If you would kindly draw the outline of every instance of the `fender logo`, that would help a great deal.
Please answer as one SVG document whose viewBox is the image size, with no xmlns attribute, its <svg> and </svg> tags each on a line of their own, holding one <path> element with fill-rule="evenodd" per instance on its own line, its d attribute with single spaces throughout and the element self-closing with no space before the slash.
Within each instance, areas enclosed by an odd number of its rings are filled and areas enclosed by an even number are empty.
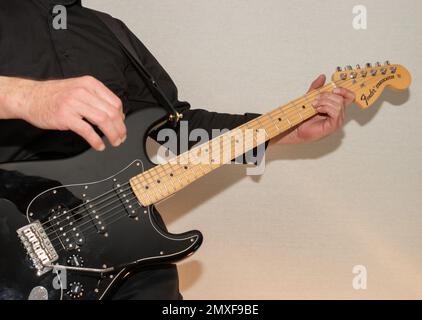
<svg viewBox="0 0 422 320">
<path fill-rule="evenodd" d="M 381 85 L 387 81 L 394 79 L 395 77 L 396 76 L 392 75 L 385 78 L 384 78 L 377 83 L 376 86 L 371 89 L 368 95 L 364 94 L 362 94 L 361 99 L 361 101 L 365 101 L 365 102 L 368 107 L 371 100 L 375 95 L 377 92 L 377 91 L 381 86 Z"/>
<path fill-rule="evenodd" d="M 369 106 L 369 103 L 370 101 L 373 97 L 377 91 L 374 87 L 373 89 L 371 89 L 369 94 L 368 96 L 364 94 L 362 94 L 361 99 L 361 101 L 365 101 L 366 105 Z"/>
</svg>

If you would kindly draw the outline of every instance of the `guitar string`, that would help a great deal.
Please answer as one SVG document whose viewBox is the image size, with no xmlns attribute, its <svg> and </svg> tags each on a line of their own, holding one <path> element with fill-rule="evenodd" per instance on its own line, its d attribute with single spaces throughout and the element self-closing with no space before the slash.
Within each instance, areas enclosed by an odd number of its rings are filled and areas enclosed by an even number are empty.
<svg viewBox="0 0 422 320">
<path fill-rule="evenodd" d="M 66 211 L 58 215 L 57 215 L 55 219 L 57 219 L 67 214 L 77 210 L 77 209 L 81 208 L 87 204 L 87 203 L 84 202 L 84 203 Z M 96 201 L 106 196 L 115 191 L 116 190 L 112 189 L 92 199 L 90 199 L 90 202 Z M 42 226 L 52 221 L 52 219 L 41 224 Z M 129 185 L 129 181 L 128 183 L 123 184 L 120 186 L 124 186 Z M 104 200 L 107 200 L 111 198 L 108 198 Z"/>
<path fill-rule="evenodd" d="M 80 208 L 84 207 L 87 204 L 85 203 L 82 204 L 69 210 L 66 210 L 62 213 L 57 215 L 55 219 L 52 219 L 41 224 L 44 225 L 48 223 L 53 223 L 51 222 L 57 219 L 57 220 L 63 216 L 67 215 L 75 211 Z M 107 195 L 108 195 L 114 191 L 113 189 L 92 199 L 88 202 L 91 204 Z M 298 106 L 294 105 L 283 110 L 284 112 L 289 111 L 294 108 L 298 108 L 296 107 Z M 114 195 L 111 195 L 113 196 L 107 198 L 100 202 L 93 205 L 97 205 L 100 204 L 109 199 L 114 197 Z M 302 100 L 303 98 L 308 99 L 309 99 L 311 93 L 297 100 Z M 160 177 L 160 174 L 156 174 L 151 178 Z M 125 186 L 130 184 L 130 182 L 128 182 L 124 184 L 121 186 Z M 327 87 L 332 84 L 328 84 L 323 88 L 319 89 L 321 90 Z M 183 173 L 183 169 L 180 168 L 176 171 L 182 171 Z M 194 151 L 194 149 L 187 152 L 188 153 Z M 317 95 L 320 93 L 313 92 Z M 290 115 L 286 115 L 287 117 Z M 80 214 L 79 212 L 76 214 Z M 183 156 L 183 153 L 182 155 L 179 156 Z"/>
<path fill-rule="evenodd" d="M 109 216 L 106 220 L 106 222 L 110 225 L 111 225 L 117 222 L 126 216 L 124 215 L 120 216 L 120 214 L 125 210 L 121 210 L 114 213 L 114 214 Z M 55 249 L 57 253 L 61 253 L 65 251 L 68 251 L 60 241 L 58 244 L 55 244 L 60 246 L 60 249 Z M 82 233 L 86 233 L 88 231 L 92 228 L 96 229 L 95 228 L 95 226 L 90 226 L 81 231 Z M 97 232 L 90 232 L 88 233 L 87 233 L 86 237 L 88 237 L 95 234 L 100 234 Z M 111 219 L 109 218 L 113 218 L 116 217 L 118 218 L 112 221 L 107 221 Z M 138 204 L 139 206 L 139 208 L 143 208 L 142 207 L 139 203 L 135 203 L 134 205 Z M 78 249 L 84 245 L 80 245 L 82 246 L 75 247 L 75 249 Z M 70 249 L 68 250 L 73 250 L 71 249 Z"/>
<path fill-rule="evenodd" d="M 299 101 L 304 99 L 302 98 L 295 101 L 298 101 L 291 107 L 289 107 L 289 109 L 296 108 Z M 59 217 L 72 212 L 75 209 L 71 209 L 60 215 L 59 216 Z M 89 210 L 83 210 L 86 212 L 78 212 L 78 214 L 82 215 L 86 214 Z M 333 83 L 331 83 L 324 87 L 325 88 L 320 89 L 321 91 L 327 87 L 331 85 L 333 85 Z M 309 100 L 309 95 L 306 95 L 304 96 L 305 100 Z M 116 200 L 111 203 L 107 204 L 110 205 L 116 202 L 117 201 L 119 201 L 119 199 Z M 105 202 L 106 200 L 111 199 L 109 198 L 108 198 L 99 203 L 100 204 Z M 91 201 L 89 203 L 91 206 L 93 202 Z M 227 142 L 224 147 L 225 148 L 228 144 Z M 107 193 L 112 192 L 116 190 L 112 190 Z M 111 198 L 113 198 L 116 196 L 114 194 Z M 53 221 L 53 219 L 51 220 L 46 222 L 46 223 L 52 221 Z M 161 176 L 157 174 L 154 176 L 158 176 L 160 177 Z M 127 185 L 130 183 L 126 183 L 123 185 Z M 183 169 L 179 169 L 178 171 L 182 170 L 183 172 Z M 125 190 L 128 190 L 132 188 L 129 188 Z M 267 122 L 271 123 L 270 120 Z M 69 225 L 65 225 L 64 227 L 68 226 Z M 80 207 L 84 205 L 83 203 Z M 350 79 L 349 81 L 352 80 L 354 79 Z M 94 204 L 94 205 L 98 205 L 99 204 Z M 320 92 L 317 93 L 320 94 Z M 303 103 L 302 101 L 301 105 Z M 161 190 L 162 189 L 158 190 L 161 191 Z M 58 217 L 56 218 L 57 220 L 58 218 Z M 230 144 L 232 143 L 231 141 Z"/>
<path fill-rule="evenodd" d="M 125 209 L 121 209 L 121 210 L 115 212 L 107 217 L 107 218 L 103 221 L 109 225 L 111 225 L 115 223 L 121 219 L 125 217 L 129 217 L 126 215 L 121 215 L 121 213 L 125 211 Z M 60 249 L 55 249 L 57 253 L 58 253 L 69 250 L 78 249 L 77 245 L 78 246 L 80 247 L 84 244 L 80 245 L 79 246 L 77 242 L 74 243 L 76 244 L 75 248 L 68 248 L 68 250 L 65 246 L 65 243 L 58 237 L 52 241 L 51 242 L 53 246 L 60 246 Z M 89 226 L 77 232 L 83 233 L 84 240 L 86 241 L 88 237 L 95 234 L 100 235 L 101 235 L 98 231 L 92 232 L 88 232 L 92 227 L 95 231 L 97 226 L 93 225 Z M 142 206 L 137 202 L 135 202 L 131 205 L 135 206 L 138 205 L 138 209 L 142 208 Z M 117 217 L 118 215 L 118 219 L 114 220 L 112 222 L 108 221 L 112 218 Z M 54 244 L 53 241 L 57 240 L 59 241 Z"/>
<path fill-rule="evenodd" d="M 70 217 L 75 218 L 78 214 L 82 216 L 73 221 L 68 222 L 68 224 L 63 225 L 65 226 L 60 226 L 60 225 L 60 220 L 57 224 L 53 224 L 48 228 L 50 229 L 54 227 L 59 228 L 63 228 L 62 229 L 68 226 L 69 226 L 73 227 L 76 223 L 82 220 L 87 217 L 90 218 L 99 217 L 98 213 L 110 206 L 116 203 L 125 201 L 127 199 L 127 195 L 124 194 L 125 191 L 122 190 L 121 193 L 123 194 L 122 199 L 118 197 L 119 194 L 117 194 L 117 197 L 118 198 L 108 203 L 102 207 L 93 207 L 88 210 L 85 210 L 89 213 L 85 215 L 86 211 L 80 214 L 76 212 Z M 54 230 L 50 233 L 45 233 L 49 236 L 54 233 L 58 230 Z M 69 217 L 64 220 L 61 221 L 62 222 L 68 221 Z M 131 187 L 125 190 L 130 192 Z"/>
<path fill-rule="evenodd" d="M 102 216 L 106 215 L 108 213 L 113 211 L 116 207 L 102 214 Z M 88 221 L 83 224 L 79 225 L 78 228 L 79 228 L 84 225 L 92 221 Z M 137 199 L 136 195 L 135 197 L 132 198 L 128 200 L 129 202 L 135 199 Z M 118 213 L 123 212 L 121 211 L 126 211 L 126 208 L 124 208 L 124 209 L 117 212 Z M 115 212 L 113 215 L 108 217 L 108 218 L 113 217 L 117 214 Z M 91 228 L 96 228 L 96 226 L 94 225 L 92 226 L 90 226 L 89 229 Z M 141 206 L 137 200 L 137 204 L 141 207 L 142 207 L 142 204 Z M 84 231 L 88 230 L 88 229 L 83 229 L 85 230 L 80 232 L 86 232 Z M 59 237 L 58 237 L 54 239 L 53 240 L 59 239 Z M 127 215 L 123 215 L 121 218 L 126 216 Z M 352 84 L 354 85 L 358 84 L 356 83 Z M 85 235 L 88 236 L 89 236 L 89 234 Z M 118 221 L 120 219 L 119 217 Z M 118 207 L 120 207 L 119 205 Z M 106 217 L 105 219 L 107 219 Z M 114 223 L 113 221 L 112 223 Z M 133 207 L 133 204 L 132 205 Z"/>
<path fill-rule="evenodd" d="M 307 103 L 311 100 L 310 97 L 312 96 L 316 96 L 320 94 L 322 90 L 326 89 L 328 87 L 333 85 L 333 83 L 331 83 L 318 90 L 313 94 L 312 95 L 308 94 L 306 95 L 302 98 L 295 100 L 295 103 L 292 103 L 293 105 L 281 111 L 284 111 L 294 109 L 298 110 L 298 105 L 300 100 L 302 102 L 299 104 Z M 64 215 L 74 212 L 78 207 L 76 207 L 63 213 L 56 217 L 56 219 Z M 97 205 L 103 203 L 107 200 L 116 196 L 114 194 L 113 196 L 106 199 L 97 204 L 93 204 L 93 200 L 89 201 L 89 205 Z M 110 190 L 104 194 L 99 196 L 93 199 L 97 199 L 98 199 L 102 197 L 106 194 L 108 194 L 116 190 Z M 85 214 L 90 210 L 82 210 L 86 212 L 80 212 L 76 213 L 81 215 Z M 232 140 L 231 142 L 224 144 L 224 148 L 228 146 L 229 143 L 232 144 Z M 344 82 L 354 81 L 353 80 L 355 79 L 352 79 L 348 80 L 344 80 Z M 129 182 L 127 183 L 121 185 L 121 186 L 125 186 L 130 184 Z M 87 204 L 85 203 L 81 205 L 80 204 L 79 208 Z M 156 177 L 162 177 L 158 174 L 155 174 Z M 111 204 L 121 200 L 119 199 L 115 201 L 111 203 Z M 268 122 L 271 124 L 271 120 L 265 120 Z M 51 220 L 44 223 L 47 223 L 53 221 L 54 219 Z M 282 108 L 278 108 L 272 112 L 276 111 Z M 358 83 L 354 83 L 351 87 L 352 87 Z M 178 171 L 182 171 L 184 170 L 180 168 Z M 129 188 L 125 190 L 129 190 L 132 188 Z M 294 112 L 288 112 L 291 114 Z M 286 117 L 286 114 L 284 114 L 284 117 Z M 180 156 L 185 156 L 185 154 L 184 154 Z M 248 125 L 247 123 L 244 125 Z M 341 87 L 345 88 L 344 86 Z M 188 152 L 192 152 L 192 149 L 191 151 Z M 65 227 L 68 226 L 67 224 Z"/>
<path fill-rule="evenodd" d="M 294 127 L 304 120 L 301 112 L 297 112 L 302 104 L 306 104 L 312 100 L 312 95 L 309 94 L 304 96 L 304 97 L 272 111 L 266 114 L 259 118 L 253 120 L 258 120 L 259 124 L 264 124 L 271 127 L 271 125 L 280 132 L 280 129 L 270 115 L 276 112 L 281 113 L 283 118 L 291 118 L 292 114 L 298 115 L 302 121 L 298 121 L 295 125 L 292 125 L 288 128 L 283 128 L 283 132 L 284 132 Z M 148 172 L 145 172 L 131 179 L 136 179 L 138 176 L 138 182 L 132 184 L 134 187 L 138 187 L 142 184 L 147 180 L 151 183 L 154 183 L 154 178 L 164 178 L 168 176 L 167 170 L 171 172 L 173 164 L 174 158 L 170 162 L 166 163 L 161 166 L 161 173 L 156 171 L 160 169 L 160 165 L 150 170 L 154 170 L 154 174 L 149 174 L 150 176 L 146 179 Z M 152 190 L 155 190 L 155 197 L 159 192 L 159 197 L 163 196 L 165 198 L 173 193 L 168 192 L 169 186 L 171 189 L 172 184 L 174 189 L 174 184 L 171 180 L 166 183 L 162 184 L 163 187 L 157 187 Z M 190 150 L 190 151 L 175 158 L 180 160 L 184 158 L 188 158 L 191 154 L 197 152 L 206 147 L 205 145 L 201 145 Z M 215 138 L 219 140 L 221 146 L 221 139 L 224 139 L 225 136 L 231 140 L 227 143 L 223 143 L 223 152 L 229 144 L 231 147 L 233 143 L 232 139 L 235 138 L 229 131 L 229 133 Z M 331 83 L 326 86 L 318 90 L 314 93 L 318 96 L 323 90 L 332 85 L 336 86 L 336 83 Z M 202 164 L 196 164 L 190 167 L 193 169 L 201 169 L 198 171 L 204 171 Z M 191 175 L 194 176 L 193 181 L 197 180 L 196 173 L 192 169 L 191 171 Z M 348 80 L 344 80 L 344 84 L 345 83 L 356 80 L 354 79 L 350 79 Z M 238 128 L 244 127 L 250 125 L 250 123 L 246 123 Z M 184 172 L 183 168 L 179 166 L 178 172 Z M 160 198 L 151 201 L 154 203 L 160 200 Z M 357 84 L 357 80 L 355 84 L 354 82 L 349 88 Z M 209 172 L 207 172 L 201 176 L 201 173 L 198 174 L 202 177 Z M 209 146 L 213 140 L 208 142 Z M 294 109 L 294 112 L 290 112 L 291 109 Z M 212 167 L 210 168 L 213 169 L 212 164 L 208 164 Z M 317 110 L 313 109 L 311 110 L 314 112 Z M 144 181 L 141 181 L 140 178 L 143 178 Z M 152 200 L 148 194 L 149 200 Z M 174 192 L 178 191 L 177 187 Z M 185 175 L 185 179 L 187 179 L 187 175 Z M 187 180 L 188 184 L 191 182 Z M 347 88 L 342 85 L 341 87 Z M 253 139 L 256 137 L 252 137 L 252 141 Z M 309 111 L 309 108 L 306 110 Z M 164 191 L 164 194 L 161 192 Z M 167 191 L 163 189 L 167 189 Z M 150 191 L 148 192 L 150 195 Z"/>
<path fill-rule="evenodd" d="M 57 219 L 64 215 L 71 213 L 71 212 L 80 208 L 84 206 L 86 204 L 84 203 L 61 214 L 56 217 Z M 96 197 L 95 198 L 90 200 L 90 204 L 91 203 L 98 200 L 107 195 L 113 192 L 115 190 L 111 190 L 107 192 Z M 300 100 L 304 98 L 309 98 L 311 93 L 316 93 L 315 96 L 316 96 L 320 93 L 318 92 L 312 92 L 307 95 L 305 95 L 301 98 L 297 99 Z M 294 105 L 289 107 L 282 111 L 289 111 L 294 108 L 296 108 L 298 107 Z M 324 87 L 318 90 L 321 90 L 326 87 L 328 87 L 332 83 L 328 84 Z M 129 185 L 131 183 L 127 182 L 129 183 L 125 183 L 123 186 Z M 43 225 L 51 221 L 51 220 L 41 224 Z M 189 152 L 193 151 L 194 150 L 190 150 Z M 184 155 L 179 155 L 182 156 Z"/>
<path fill-rule="evenodd" d="M 59 218 L 60 218 L 70 213 L 71 213 L 73 218 L 76 215 L 81 214 L 75 210 L 84 206 L 94 206 L 93 202 L 92 201 L 94 200 L 89 200 L 89 202 L 85 202 L 82 204 L 71 210 L 65 210 L 60 214 L 56 216 L 53 215 L 53 219 L 47 221 L 42 224 L 43 225 L 44 225 L 55 220 L 59 220 Z M 116 195 L 112 194 L 112 195 L 95 204 L 95 206 L 97 206 L 107 201 L 107 200 L 114 199 Z M 120 188 L 131 184 L 128 182 L 123 184 L 118 188 L 118 189 L 122 191 L 123 192 L 131 190 L 131 187 L 130 187 L 126 189 L 120 189 Z M 115 191 L 117 190 L 113 189 L 100 196 L 102 197 L 107 194 L 113 193 L 117 192 Z M 54 225 L 53 223 L 52 225 L 44 229 L 47 231 L 53 227 Z M 89 211 L 91 210 L 86 210 Z"/>
<path fill-rule="evenodd" d="M 83 231 L 79 229 L 88 224 L 93 224 L 89 227 L 92 227 L 97 228 L 97 227 L 94 222 L 95 221 L 90 220 L 89 221 L 90 217 L 84 216 L 89 220 L 84 222 L 77 226 L 74 226 L 70 229 L 66 231 L 63 230 L 59 232 L 57 231 L 56 230 L 57 236 L 51 239 L 50 242 L 52 242 L 56 240 L 61 240 L 63 236 L 65 238 L 69 236 L 67 234 L 73 230 L 78 233 L 83 232 Z M 100 221 L 104 221 L 108 218 L 106 217 L 105 217 L 108 213 L 112 213 L 115 209 L 123 208 L 121 207 L 123 206 L 119 205 L 110 209 L 102 214 L 101 216 L 105 218 Z M 133 203 L 131 203 L 132 201 L 137 199 L 136 196 L 130 198 L 128 204 L 132 206 L 133 208 Z M 124 208 L 118 211 L 120 212 L 126 212 L 128 208 L 124 207 L 122 207 Z M 102 222 L 100 227 L 104 226 Z M 127 216 L 129 215 L 124 215 Z"/>
</svg>

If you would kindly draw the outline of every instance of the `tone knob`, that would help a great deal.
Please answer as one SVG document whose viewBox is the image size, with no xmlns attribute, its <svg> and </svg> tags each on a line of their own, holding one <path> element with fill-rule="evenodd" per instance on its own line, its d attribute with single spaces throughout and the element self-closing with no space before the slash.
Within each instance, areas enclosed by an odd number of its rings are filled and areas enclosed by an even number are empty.
<svg viewBox="0 0 422 320">
<path fill-rule="evenodd" d="M 84 289 L 82 284 L 79 282 L 73 282 L 69 284 L 68 288 L 67 295 L 73 299 L 77 299 L 82 297 L 84 293 Z"/>
<path fill-rule="evenodd" d="M 84 265 L 84 261 L 82 257 L 76 254 L 69 256 L 66 262 L 67 262 L 67 265 L 73 267 L 83 267 Z"/>
</svg>

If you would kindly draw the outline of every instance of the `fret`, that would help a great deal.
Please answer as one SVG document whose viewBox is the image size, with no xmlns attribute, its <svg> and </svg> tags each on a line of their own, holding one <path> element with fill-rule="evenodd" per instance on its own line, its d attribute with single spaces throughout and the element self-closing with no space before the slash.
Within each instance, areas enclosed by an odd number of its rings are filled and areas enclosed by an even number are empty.
<svg viewBox="0 0 422 320">
<path fill-rule="evenodd" d="M 163 187 L 162 189 L 161 183 L 157 183 L 157 180 L 153 181 L 153 182 L 151 186 L 148 190 L 150 191 L 148 192 L 154 192 L 158 199 L 162 199 L 166 197 L 166 196 L 162 191 Z"/>
<path fill-rule="evenodd" d="M 298 112 L 298 113 L 301 119 L 301 123 L 302 121 L 303 123 L 304 119 L 301 113 L 300 108 Z"/>
<path fill-rule="evenodd" d="M 180 188 L 179 189 L 183 188 L 184 186 L 184 184 L 180 178 L 180 174 L 178 173 L 176 174 L 175 175 L 175 176 L 179 182 L 180 184 Z"/>
<path fill-rule="evenodd" d="M 162 189 L 165 193 L 165 195 L 168 196 L 171 194 L 171 191 L 169 190 L 167 180 L 168 182 L 167 175 L 165 169 L 165 165 L 161 165 L 156 167 L 157 168 L 156 173 L 157 177 L 157 186 L 159 186 L 161 191 Z"/>
<path fill-rule="evenodd" d="M 163 165 L 163 168 L 166 175 L 166 181 L 170 181 L 168 182 L 170 183 L 172 188 L 172 192 L 176 192 L 177 190 L 173 182 L 173 180 L 170 174 L 171 174 L 171 171 L 169 163 L 167 163 Z"/>
<path fill-rule="evenodd" d="M 269 122 L 269 125 L 267 126 L 269 130 L 269 133 L 271 137 L 274 137 L 278 135 L 280 131 L 278 127 L 279 126 L 276 126 L 273 119 L 270 115 L 271 114 L 267 114 L 262 117 L 266 117 L 268 122 Z"/>
<path fill-rule="evenodd" d="M 331 91 L 335 85 L 331 83 L 323 88 L 306 95 L 253 120 L 215 138 L 203 145 L 199 146 L 172 159 L 168 163 L 158 166 L 131 179 L 130 184 L 135 194 L 143 205 L 149 205 L 162 200 L 216 169 L 256 147 L 260 130 L 264 130 L 266 141 L 286 131 L 312 117 L 317 113 L 308 100 L 312 100 L 316 93 L 320 94 L 324 91 Z"/>
<path fill-rule="evenodd" d="M 264 130 L 265 136 L 268 138 L 269 137 L 267 131 L 266 126 L 262 125 L 262 121 L 261 123 L 260 119 L 262 117 L 256 119 L 256 120 L 261 128 L 260 129 L 260 130 Z"/>
<path fill-rule="evenodd" d="M 284 108 L 280 108 L 281 112 L 286 119 L 290 126 L 291 129 L 293 126 L 289 118 L 285 113 L 283 109 Z"/>
<path fill-rule="evenodd" d="M 142 194 L 147 196 L 148 198 L 148 202 L 149 200 L 151 204 L 154 203 L 155 203 L 155 199 L 151 198 L 151 196 L 149 192 L 147 191 L 148 192 L 144 192 L 144 190 L 142 190 Z"/>
<path fill-rule="evenodd" d="M 273 115 L 272 117 L 271 113 L 268 113 L 267 115 L 270 119 L 274 126 L 277 130 L 279 133 L 281 130 L 277 124 L 274 120 Z"/>
</svg>

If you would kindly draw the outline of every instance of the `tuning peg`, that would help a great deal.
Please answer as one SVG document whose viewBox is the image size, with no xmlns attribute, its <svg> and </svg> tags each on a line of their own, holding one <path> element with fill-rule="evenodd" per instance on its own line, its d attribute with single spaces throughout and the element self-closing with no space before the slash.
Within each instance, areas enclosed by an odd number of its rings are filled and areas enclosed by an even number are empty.
<svg viewBox="0 0 422 320">
<path fill-rule="evenodd" d="M 381 63 L 379 62 L 377 62 L 376 65 L 376 67 L 381 67 Z"/>
<path fill-rule="evenodd" d="M 385 62 L 385 66 L 389 66 L 390 65 L 390 61 L 388 60 L 386 61 Z"/>
<path fill-rule="evenodd" d="M 368 68 L 371 68 L 372 66 L 372 64 L 370 63 L 366 63 L 366 67 Z"/>
<path fill-rule="evenodd" d="M 343 71 L 341 67 L 339 66 L 336 68 L 337 72 L 342 72 Z"/>
<path fill-rule="evenodd" d="M 362 68 L 361 67 L 360 64 L 357 64 L 356 67 L 358 70 Z"/>
<path fill-rule="evenodd" d="M 346 70 L 350 70 L 349 71 L 353 70 L 352 66 L 351 65 L 347 65 L 349 66 L 346 66 Z"/>
</svg>

